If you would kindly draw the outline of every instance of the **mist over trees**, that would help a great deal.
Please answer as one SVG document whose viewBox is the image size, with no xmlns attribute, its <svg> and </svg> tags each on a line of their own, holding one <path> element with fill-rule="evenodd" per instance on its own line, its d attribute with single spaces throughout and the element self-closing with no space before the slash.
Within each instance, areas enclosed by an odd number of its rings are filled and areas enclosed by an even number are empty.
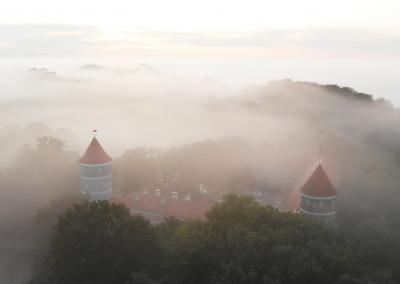
<svg viewBox="0 0 400 284">
<path fill-rule="evenodd" d="M 4 126 L 0 130 L 0 153 L 4 154 L 0 174 L 1 237 L 6 247 L 10 247 L 8 240 L 29 241 L 28 255 L 13 259 L 8 249 L 3 262 L 8 275 L 19 275 L 14 268 L 22 258 L 29 268 L 33 262 L 39 268 L 48 252 L 50 238 L 58 216 L 73 204 L 80 201 L 78 159 L 87 143 L 89 124 L 93 125 L 93 121 L 85 121 L 86 117 L 107 116 L 100 133 L 103 146 L 113 154 L 113 189 L 118 194 L 126 194 L 159 188 L 166 194 L 172 191 L 191 194 L 193 198 L 210 198 L 216 201 L 231 192 L 242 194 L 262 193 L 268 201 L 287 196 L 298 184 L 310 166 L 318 160 L 318 151 L 322 145 L 322 162 L 339 193 L 337 215 L 339 234 L 355 242 L 349 248 L 366 265 L 373 268 L 374 274 L 371 279 L 382 277 L 398 282 L 399 229 L 400 179 L 400 148 L 399 110 L 386 101 L 346 88 L 285 80 L 270 83 L 264 86 L 246 88 L 240 95 L 228 97 L 211 96 L 206 99 L 185 97 L 181 94 L 161 97 L 153 92 L 146 93 L 147 97 L 125 92 L 127 87 L 123 86 L 111 97 L 107 96 L 116 89 L 108 85 L 94 98 L 99 82 L 80 84 L 66 80 L 50 86 L 35 81 L 36 88 L 56 90 L 70 85 L 71 96 L 63 91 L 49 98 L 46 90 L 41 98 L 28 98 L 34 105 L 44 98 L 49 99 L 39 112 L 15 118 L 15 127 Z M 13 126 L 10 114 L 26 108 L 26 102 L 17 99 L 0 103 L 0 109 L 6 109 L 3 122 Z M 130 278 L 158 281 L 160 277 L 138 272 Z M 360 282 L 347 282 L 344 273 L 340 283 L 366 283 L 359 274 L 348 276 Z M 235 263 L 226 266 L 236 273 L 241 264 Z M 62 104 L 80 106 L 60 112 Z M 249 279 L 251 272 L 245 271 L 242 279 Z M 34 121 L 42 121 L 46 123 L 27 126 Z M 194 230 L 188 225 L 184 225 L 185 230 Z M 83 98 L 83 90 L 89 91 Z"/>
<path fill-rule="evenodd" d="M 0 172 L 0 204 L 1 208 L 0 221 L 0 238 L 2 242 L 2 260 L 4 272 L 0 276 L 0 280 L 9 283 L 18 283 L 19 277 L 26 277 L 24 271 L 29 271 L 35 254 L 32 250 L 32 243 L 33 231 L 36 226 L 33 222 L 33 218 L 37 213 L 38 209 L 48 206 L 50 200 L 59 198 L 65 194 L 72 193 L 77 194 L 79 190 L 79 172 L 76 166 L 78 156 L 76 152 L 66 150 L 64 142 L 53 137 L 45 136 L 38 138 L 35 145 L 24 145 L 20 147 L 9 167 Z M 49 232 L 46 228 L 46 242 Z M 15 259 L 12 255 L 18 255 Z"/>
</svg>

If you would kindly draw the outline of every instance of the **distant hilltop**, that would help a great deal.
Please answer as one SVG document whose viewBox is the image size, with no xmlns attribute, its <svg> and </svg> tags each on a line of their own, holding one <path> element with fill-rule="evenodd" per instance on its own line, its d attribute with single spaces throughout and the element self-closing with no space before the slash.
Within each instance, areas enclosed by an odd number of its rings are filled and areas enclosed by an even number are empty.
<svg viewBox="0 0 400 284">
<path fill-rule="evenodd" d="M 29 70 L 29 71 L 37 77 L 41 79 L 50 80 L 54 80 L 58 79 L 56 72 L 49 71 L 47 68 L 38 68 L 34 67 L 30 69 Z"/>
<path fill-rule="evenodd" d="M 101 71 L 106 70 L 118 73 L 119 74 L 141 73 L 150 73 L 159 74 L 159 76 L 162 72 L 160 71 L 155 67 L 150 64 L 146 63 L 141 63 L 136 66 L 137 67 L 131 68 L 120 68 L 104 66 L 93 64 L 86 64 L 79 67 L 80 70 L 87 71 Z"/>
<path fill-rule="evenodd" d="M 106 68 L 104 67 L 99 65 L 91 64 L 87 64 L 80 66 L 79 69 L 84 70 L 89 70 L 87 71 L 96 70 L 101 70 Z"/>
<path fill-rule="evenodd" d="M 322 91 L 328 91 L 335 94 L 348 98 L 353 98 L 368 101 L 373 101 L 373 96 L 369 94 L 364 93 L 355 91 L 353 88 L 347 87 L 342 87 L 337 85 L 331 84 L 326 84 L 326 85 L 313 82 L 301 81 L 294 81 L 290 79 L 286 79 L 284 80 L 274 81 L 269 84 L 285 84 L 289 86 L 290 87 L 299 87 L 303 85 L 308 87 L 315 88 L 316 88 Z"/>
<path fill-rule="evenodd" d="M 365 103 L 388 108 L 394 108 L 390 101 L 383 98 L 375 99 L 372 95 L 357 91 L 349 87 L 342 87 L 338 85 L 330 84 L 320 84 L 312 82 L 296 81 L 289 79 L 270 81 L 262 86 L 252 86 L 245 88 L 241 94 L 231 102 L 251 109 L 277 107 L 291 106 L 291 110 L 296 109 L 296 110 L 303 109 L 308 106 L 315 110 L 315 103 L 322 103 L 324 108 L 334 108 L 340 104 L 350 104 L 353 106 L 364 106 Z M 284 108 L 280 110 L 284 112 Z M 350 103 L 356 103 L 355 105 Z"/>
</svg>

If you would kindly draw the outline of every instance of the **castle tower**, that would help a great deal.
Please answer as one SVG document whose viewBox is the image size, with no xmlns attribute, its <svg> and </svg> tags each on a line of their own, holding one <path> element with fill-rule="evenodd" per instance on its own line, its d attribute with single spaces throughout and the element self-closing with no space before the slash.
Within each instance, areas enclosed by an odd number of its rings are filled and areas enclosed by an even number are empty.
<svg viewBox="0 0 400 284">
<path fill-rule="evenodd" d="M 107 200 L 111 198 L 112 194 L 112 159 L 104 150 L 95 136 L 93 138 L 86 151 L 79 161 L 80 163 L 81 188 L 81 192 L 85 194 L 89 200 Z"/>
<path fill-rule="evenodd" d="M 335 222 L 336 206 L 337 191 L 332 184 L 321 165 L 319 164 L 301 187 L 300 190 L 300 206 L 299 210 L 302 215 L 315 219 L 326 224 L 331 224 Z"/>
</svg>

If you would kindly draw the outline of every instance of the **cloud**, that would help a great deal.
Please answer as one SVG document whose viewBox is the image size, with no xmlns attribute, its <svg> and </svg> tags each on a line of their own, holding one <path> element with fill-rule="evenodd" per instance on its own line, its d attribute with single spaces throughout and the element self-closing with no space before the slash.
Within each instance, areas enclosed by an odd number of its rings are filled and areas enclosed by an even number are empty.
<svg viewBox="0 0 400 284">
<path fill-rule="evenodd" d="M 111 72 L 117 74 L 131 74 L 142 75 L 146 74 L 150 75 L 167 76 L 167 74 L 165 74 L 156 67 L 148 63 L 143 62 L 132 68 L 111 67 L 93 64 L 85 64 L 79 67 L 80 72 L 81 71 L 90 72 L 97 72 L 101 71 L 102 72 L 106 71 L 107 72 Z"/>
<path fill-rule="evenodd" d="M 76 56 L 83 55 L 91 47 L 90 40 L 98 34 L 98 30 L 94 27 L 73 25 L 47 24 L 23 24 L 19 25 L 0 25 L 0 57 L 55 57 Z"/>
<path fill-rule="evenodd" d="M 0 25 L 0 57 L 97 57 L 101 56 L 114 57 L 128 56 L 136 58 L 150 57 L 165 58 L 257 58 L 280 57 L 343 57 L 378 56 L 400 56 L 400 30 L 384 30 L 330 29 L 276 29 L 234 33 L 190 32 L 171 32 L 141 28 L 119 29 L 110 31 L 90 26 L 44 24 Z"/>
<path fill-rule="evenodd" d="M 270 30 L 235 33 L 190 33 L 164 32 L 148 30 L 133 33 L 133 35 L 148 39 L 158 40 L 169 44 L 195 46 L 256 49 L 273 50 L 281 48 L 285 50 L 301 50 L 304 55 L 308 52 L 317 52 L 323 54 L 339 54 L 337 55 L 354 54 L 360 52 L 364 55 L 400 55 L 399 51 L 400 43 L 400 31 L 395 31 L 382 33 L 382 31 L 368 30 L 342 29 L 302 29 Z"/>
<path fill-rule="evenodd" d="M 58 76 L 56 72 L 50 71 L 46 68 L 38 68 L 34 67 L 29 70 L 31 77 L 31 78 L 36 80 L 48 82 L 54 82 L 59 83 L 57 82 L 68 83 L 82 83 L 86 81 L 76 79 L 66 78 L 65 78 Z"/>
</svg>

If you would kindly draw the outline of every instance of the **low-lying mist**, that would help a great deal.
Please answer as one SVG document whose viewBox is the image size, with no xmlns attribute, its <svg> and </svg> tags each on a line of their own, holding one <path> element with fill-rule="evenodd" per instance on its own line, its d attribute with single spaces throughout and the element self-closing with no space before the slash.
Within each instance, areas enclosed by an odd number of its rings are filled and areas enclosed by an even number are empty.
<svg viewBox="0 0 400 284">
<path fill-rule="evenodd" d="M 59 71 L 38 67 L 7 74 L 8 82 L 1 82 L 6 87 L 0 101 L 0 110 L 2 117 L 0 132 L 0 153 L 2 157 L 0 164 L 4 169 L 14 164 L 23 145 L 35 145 L 37 137 L 52 136 L 65 141 L 66 149 L 82 154 L 91 137 L 91 130 L 98 129 L 100 142 L 115 159 L 127 150 L 139 147 L 169 148 L 208 140 L 217 141 L 229 137 L 237 137 L 247 142 L 248 153 L 235 162 L 257 168 L 260 172 L 297 179 L 312 164 L 317 160 L 321 147 L 323 160 L 338 182 L 350 172 L 360 170 L 361 165 L 375 167 L 378 161 L 385 164 L 397 163 L 398 143 L 400 132 L 396 126 L 400 113 L 385 100 L 374 100 L 371 96 L 358 93 L 352 89 L 283 80 L 250 87 L 234 92 L 215 79 L 206 79 L 199 81 L 165 73 L 148 64 L 141 64 L 131 69 L 110 67 L 87 64 L 72 70 Z"/>
<path fill-rule="evenodd" d="M 320 159 L 339 192 L 338 222 L 350 224 L 396 212 L 400 199 L 400 155 L 399 111 L 384 99 L 374 100 L 370 95 L 358 93 L 352 89 L 329 85 L 281 80 L 233 91 L 214 79 L 192 80 L 164 73 L 149 65 L 143 64 L 131 69 L 111 68 L 94 65 L 81 66 L 72 72 L 57 72 L 38 67 L 9 74 L 0 83 L 5 95 L 0 97 L 1 122 L 0 127 L 0 188 L 1 232 L 3 237 L 25 234 L 37 209 L 47 206 L 50 201 L 69 193 L 79 194 L 78 159 L 91 139 L 91 130 L 98 129 L 98 137 L 104 148 L 114 159 L 114 190 L 123 194 L 159 186 L 155 180 L 160 168 L 164 169 L 164 175 L 174 180 L 168 191 L 192 192 L 203 183 L 218 197 L 232 191 L 241 193 L 283 191 L 288 196 L 308 169 Z"/>
<path fill-rule="evenodd" d="M 0 104 L 3 127 L 25 127 L 33 123 L 42 123 L 56 131 L 65 129 L 69 130 L 62 138 L 68 138 L 69 145 L 81 150 L 85 147 L 92 129 L 98 128 L 101 137 L 111 154 L 116 155 L 129 148 L 142 145 L 161 146 L 169 146 L 229 134 L 230 130 L 224 130 L 226 125 L 214 125 L 210 128 L 208 110 L 203 107 L 209 98 L 216 95 L 223 95 L 229 92 L 223 85 L 210 79 L 205 79 L 201 82 L 195 82 L 187 79 L 165 74 L 151 66 L 143 64 L 133 69 L 108 68 L 92 65 L 81 66 L 74 74 L 68 72 L 64 77 L 44 68 L 35 68 L 17 73 L 20 77 L 12 88 L 8 88 L 6 94 Z M 71 132 L 75 133 L 75 137 L 71 137 Z"/>
</svg>

